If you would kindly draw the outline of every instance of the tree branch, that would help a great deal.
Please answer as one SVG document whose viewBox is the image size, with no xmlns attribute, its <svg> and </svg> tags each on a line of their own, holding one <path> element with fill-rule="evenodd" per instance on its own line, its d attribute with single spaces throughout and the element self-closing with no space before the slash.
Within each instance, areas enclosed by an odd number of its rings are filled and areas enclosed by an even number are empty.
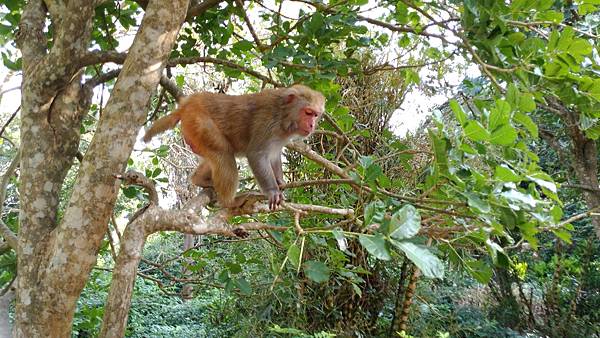
<svg viewBox="0 0 600 338">
<path fill-rule="evenodd" d="M 284 85 L 258 72 L 246 67 L 239 65 L 232 61 L 209 57 L 203 57 L 199 56 L 197 57 L 185 57 L 172 59 L 167 62 L 168 66 L 186 65 L 200 63 L 208 63 L 222 66 L 238 70 L 242 72 L 255 77 L 267 83 L 272 84 L 277 87 L 284 87 Z M 106 52 L 102 51 L 94 51 L 96 52 L 91 52 L 81 59 L 81 67 L 101 63 L 105 63 L 110 62 L 118 64 L 122 64 L 127 56 L 127 53 L 121 53 L 113 51 Z"/>
<path fill-rule="evenodd" d="M 589 186 L 581 184 L 562 184 L 561 183 L 560 188 L 575 189 L 577 189 L 584 190 L 592 192 L 600 192 L 600 188 L 598 187 Z"/>
<path fill-rule="evenodd" d="M 160 85 L 168 92 L 178 101 L 184 96 L 184 94 L 180 88 L 178 87 L 176 83 L 175 83 L 166 76 L 162 75 L 160 79 Z"/>
<path fill-rule="evenodd" d="M 15 111 L 9 118 L 5 124 L 4 124 L 0 130 L 0 135 L 1 137 L 4 133 L 4 132 L 8 126 L 13 120 L 19 112 L 21 108 L 21 106 L 19 106 Z"/>
<path fill-rule="evenodd" d="M 264 46 L 261 42 L 256 32 L 253 27 L 251 22 L 247 15 L 247 14 L 243 5 L 243 1 L 241 0 L 237 0 L 235 1 L 240 10 L 242 17 L 246 24 L 253 38 L 256 45 L 259 50 L 260 51 L 264 50 Z"/>
<path fill-rule="evenodd" d="M 206 0 L 199 3 L 191 5 L 188 9 L 187 14 L 185 20 L 187 22 L 191 22 L 194 18 L 203 14 L 208 10 L 223 1 L 224 0 Z"/>
<path fill-rule="evenodd" d="M 13 159 L 10 164 L 2 178 L 0 185 L 0 215 L 3 208 L 4 202 L 6 195 L 6 190 L 11 177 L 14 173 L 19 164 L 20 160 L 20 156 L 17 154 Z M 16 251 L 18 246 L 18 240 L 16 235 L 12 231 L 4 222 L 0 220 L 0 234 L 5 238 L 6 242 L 12 249 Z"/>
</svg>

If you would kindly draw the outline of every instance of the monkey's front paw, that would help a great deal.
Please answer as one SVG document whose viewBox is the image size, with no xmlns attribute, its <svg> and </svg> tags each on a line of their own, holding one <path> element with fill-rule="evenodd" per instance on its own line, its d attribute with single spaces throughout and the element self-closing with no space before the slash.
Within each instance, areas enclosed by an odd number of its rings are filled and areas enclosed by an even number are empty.
<svg viewBox="0 0 600 338">
<path fill-rule="evenodd" d="M 281 188 L 286 182 L 282 179 L 276 178 L 276 182 L 279 188 L 281 189 Z"/>
<path fill-rule="evenodd" d="M 269 201 L 269 206 L 270 210 L 275 210 L 284 200 L 284 196 L 283 194 L 280 190 L 276 189 L 272 189 L 274 190 L 269 190 L 267 193 Z"/>
</svg>

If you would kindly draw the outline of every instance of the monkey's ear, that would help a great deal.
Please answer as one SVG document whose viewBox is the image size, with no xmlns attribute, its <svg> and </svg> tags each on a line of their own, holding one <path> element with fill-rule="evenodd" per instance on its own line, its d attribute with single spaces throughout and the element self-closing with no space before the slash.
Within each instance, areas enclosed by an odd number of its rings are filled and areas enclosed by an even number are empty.
<svg viewBox="0 0 600 338">
<path fill-rule="evenodd" d="M 298 99 L 298 91 L 292 86 L 293 87 L 286 88 L 283 92 L 283 103 L 284 105 L 288 105 L 292 103 Z"/>
<path fill-rule="evenodd" d="M 297 96 L 296 95 L 295 93 L 290 93 L 286 95 L 284 100 L 285 104 L 289 104 L 295 101 Z"/>
</svg>

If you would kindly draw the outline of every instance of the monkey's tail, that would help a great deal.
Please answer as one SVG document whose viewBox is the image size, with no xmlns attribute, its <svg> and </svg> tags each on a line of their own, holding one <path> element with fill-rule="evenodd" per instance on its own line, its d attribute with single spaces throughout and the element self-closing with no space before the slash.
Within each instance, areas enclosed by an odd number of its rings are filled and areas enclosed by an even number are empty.
<svg viewBox="0 0 600 338">
<path fill-rule="evenodd" d="M 176 124 L 180 121 L 180 117 L 179 110 L 177 110 L 172 113 L 159 119 L 153 123 L 151 127 L 147 130 L 143 138 L 143 142 L 150 142 L 151 138 L 158 134 L 170 129 L 174 128 Z"/>
</svg>

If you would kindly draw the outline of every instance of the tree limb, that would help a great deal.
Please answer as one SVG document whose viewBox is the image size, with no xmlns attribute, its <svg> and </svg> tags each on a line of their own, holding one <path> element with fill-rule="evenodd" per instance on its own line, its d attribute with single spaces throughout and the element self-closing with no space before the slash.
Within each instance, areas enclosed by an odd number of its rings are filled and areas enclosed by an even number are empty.
<svg viewBox="0 0 600 338">
<path fill-rule="evenodd" d="M 2 211 L 6 194 L 6 190 L 11 177 L 14 173 L 19 164 L 20 160 L 20 156 L 17 154 L 13 159 L 10 164 L 2 178 L 0 185 L 0 213 Z M 16 251 L 18 246 L 18 240 L 16 235 L 12 231 L 4 222 L 0 220 L 0 234 L 5 238 L 6 242 L 12 249 Z"/>
<path fill-rule="evenodd" d="M 277 87 L 284 87 L 284 85 L 258 72 L 246 67 L 239 65 L 232 61 L 209 57 L 204 57 L 198 56 L 196 57 L 184 57 L 171 59 L 167 63 L 168 66 L 186 65 L 200 63 L 209 63 L 219 65 L 238 70 L 242 72 L 255 77 L 267 83 L 272 84 Z M 81 66 L 93 65 L 93 64 L 110 62 L 118 64 L 122 64 L 127 56 L 127 53 L 123 53 L 112 51 L 104 52 L 106 51 L 94 51 L 96 52 L 91 52 L 81 59 Z"/>
<path fill-rule="evenodd" d="M 257 34 L 253 27 L 251 22 L 247 15 L 246 11 L 243 5 L 243 1 L 241 0 L 237 0 L 235 1 L 241 12 L 243 20 L 244 20 L 252 36 L 257 47 L 260 51 L 264 50 L 265 47 L 264 47 Z"/>
<path fill-rule="evenodd" d="M 15 111 L 9 118 L 5 124 L 4 124 L 0 130 L 0 135 L 1 137 L 4 133 L 4 132 L 8 126 L 13 120 L 19 112 L 21 108 L 21 106 L 19 106 Z"/>
</svg>

